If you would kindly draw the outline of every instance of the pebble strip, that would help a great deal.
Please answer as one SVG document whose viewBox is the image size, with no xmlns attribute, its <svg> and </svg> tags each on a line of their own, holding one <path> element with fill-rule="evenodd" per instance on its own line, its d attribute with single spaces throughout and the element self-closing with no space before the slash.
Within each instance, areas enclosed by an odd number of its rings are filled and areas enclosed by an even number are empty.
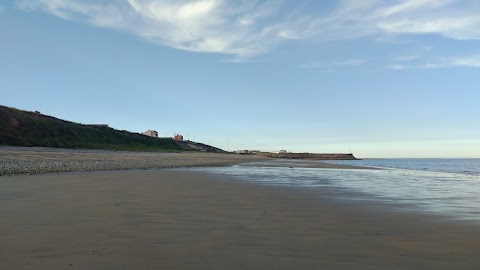
<svg viewBox="0 0 480 270">
<path fill-rule="evenodd" d="M 189 152 L 185 153 L 162 153 L 140 152 L 89 151 L 83 150 L 65 150 L 36 148 L 31 150 L 27 148 L 21 148 L 17 149 L 10 147 L 7 149 L 0 148 L 0 176 L 7 175 L 32 174 L 39 174 L 69 172 L 105 171 L 126 170 L 144 170 L 166 168 L 216 166 L 227 166 L 256 160 L 265 159 L 261 157 L 236 155 L 234 154 L 221 154 Z"/>
</svg>

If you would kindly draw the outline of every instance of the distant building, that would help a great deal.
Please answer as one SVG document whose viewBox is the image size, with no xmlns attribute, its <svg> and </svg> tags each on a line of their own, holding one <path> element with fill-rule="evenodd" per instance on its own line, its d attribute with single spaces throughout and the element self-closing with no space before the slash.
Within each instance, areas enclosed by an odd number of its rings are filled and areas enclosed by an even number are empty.
<svg viewBox="0 0 480 270">
<path fill-rule="evenodd" d="M 158 132 L 154 130 L 148 130 L 142 134 L 148 136 L 153 137 L 158 137 Z"/>
<path fill-rule="evenodd" d="M 173 138 L 174 141 L 183 141 L 184 139 L 185 138 L 181 135 L 180 134 L 176 134 Z"/>
<path fill-rule="evenodd" d="M 236 150 L 235 153 L 240 154 L 257 154 L 262 152 L 259 150 Z"/>
<path fill-rule="evenodd" d="M 285 150 L 280 150 L 279 152 L 280 154 L 287 153 L 287 151 Z"/>
</svg>

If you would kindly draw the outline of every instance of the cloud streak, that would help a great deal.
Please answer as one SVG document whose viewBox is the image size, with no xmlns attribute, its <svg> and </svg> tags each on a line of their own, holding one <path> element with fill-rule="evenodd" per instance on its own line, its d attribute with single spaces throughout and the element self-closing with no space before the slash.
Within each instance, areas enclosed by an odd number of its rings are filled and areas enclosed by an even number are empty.
<svg viewBox="0 0 480 270">
<path fill-rule="evenodd" d="M 242 58 L 246 58 L 265 53 L 283 38 L 279 33 L 284 25 L 289 24 L 289 20 L 279 20 L 266 24 L 261 21 L 271 18 L 280 6 L 273 1 L 238 1 L 229 3 L 219 0 L 177 1 L 165 0 L 91 1 L 69 0 L 34 0 L 36 1 L 23 0 L 15 2 L 18 8 L 27 11 L 42 11 L 66 20 L 87 23 L 95 26 L 129 32 L 158 44 L 179 49 L 196 52 L 219 53 L 232 55 Z"/>
<path fill-rule="evenodd" d="M 440 60 L 440 61 L 428 63 L 422 66 L 421 67 L 421 68 L 430 69 L 439 68 L 458 67 L 479 68 L 480 68 L 480 54 L 476 54 L 478 55 L 474 55 L 466 57 L 459 57 L 444 59 Z"/>
<path fill-rule="evenodd" d="M 436 69 L 457 67 L 470 68 L 480 68 L 480 54 L 475 55 L 465 56 L 460 57 L 440 58 L 433 61 L 429 61 L 425 63 L 403 64 L 405 63 L 399 64 L 398 63 L 389 65 L 388 68 L 395 70 L 420 69 Z"/>
<path fill-rule="evenodd" d="M 312 22 L 309 35 L 318 36 L 328 39 L 348 39 L 369 36 L 374 36 L 410 34 L 437 34 L 448 38 L 460 40 L 480 39 L 480 6 L 473 1 L 457 0 L 423 0 L 391 1 L 369 0 L 361 4 L 354 0 L 344 0 L 338 9 L 327 16 L 317 19 Z"/>
<path fill-rule="evenodd" d="M 340 68 L 357 67 L 365 64 L 369 61 L 366 59 L 346 59 L 344 60 L 327 62 L 323 62 L 315 61 L 308 64 L 305 64 L 300 66 L 301 68 L 310 69 L 323 69 Z"/>
<path fill-rule="evenodd" d="M 86 0 L 16 0 L 17 8 L 27 11 L 42 11 L 66 20 L 90 24 L 99 27 L 128 32 L 164 46 L 195 52 L 217 53 L 231 55 L 237 60 L 247 59 L 267 53 L 280 43 L 292 40 L 313 39 L 322 41 L 337 40 L 348 40 L 372 36 L 377 38 L 390 35 L 435 34 L 458 40 L 480 40 L 480 5 L 474 0 L 419 0 L 397 1 L 375 0 L 343 0 L 332 10 L 326 14 L 321 10 L 309 10 L 305 12 L 289 9 L 283 0 L 240 0 L 236 1 L 220 0 L 121 0 L 100 1 Z"/>
</svg>

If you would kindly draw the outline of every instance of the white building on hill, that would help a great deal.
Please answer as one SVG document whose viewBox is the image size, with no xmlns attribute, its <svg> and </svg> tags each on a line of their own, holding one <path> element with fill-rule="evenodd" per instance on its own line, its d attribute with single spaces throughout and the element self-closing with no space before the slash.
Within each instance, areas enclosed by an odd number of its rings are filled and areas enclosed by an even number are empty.
<svg viewBox="0 0 480 270">
<path fill-rule="evenodd" d="M 145 132 L 141 134 L 152 137 L 158 137 L 158 132 L 154 130 L 148 130 Z"/>
</svg>

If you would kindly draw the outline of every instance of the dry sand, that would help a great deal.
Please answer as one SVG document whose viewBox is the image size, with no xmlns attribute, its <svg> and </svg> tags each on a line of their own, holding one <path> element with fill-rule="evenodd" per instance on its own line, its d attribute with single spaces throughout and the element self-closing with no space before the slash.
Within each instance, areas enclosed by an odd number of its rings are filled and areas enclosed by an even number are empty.
<svg viewBox="0 0 480 270">
<path fill-rule="evenodd" d="M 187 171 L 165 169 L 156 171 L 127 171 L 24 176 L 0 176 L 0 269 L 247 269 L 480 269 L 480 231 L 478 226 L 450 222 L 431 216 L 393 211 L 387 206 L 365 201 L 350 202 L 337 200 L 332 193 L 249 184 L 217 175 Z"/>
</svg>

